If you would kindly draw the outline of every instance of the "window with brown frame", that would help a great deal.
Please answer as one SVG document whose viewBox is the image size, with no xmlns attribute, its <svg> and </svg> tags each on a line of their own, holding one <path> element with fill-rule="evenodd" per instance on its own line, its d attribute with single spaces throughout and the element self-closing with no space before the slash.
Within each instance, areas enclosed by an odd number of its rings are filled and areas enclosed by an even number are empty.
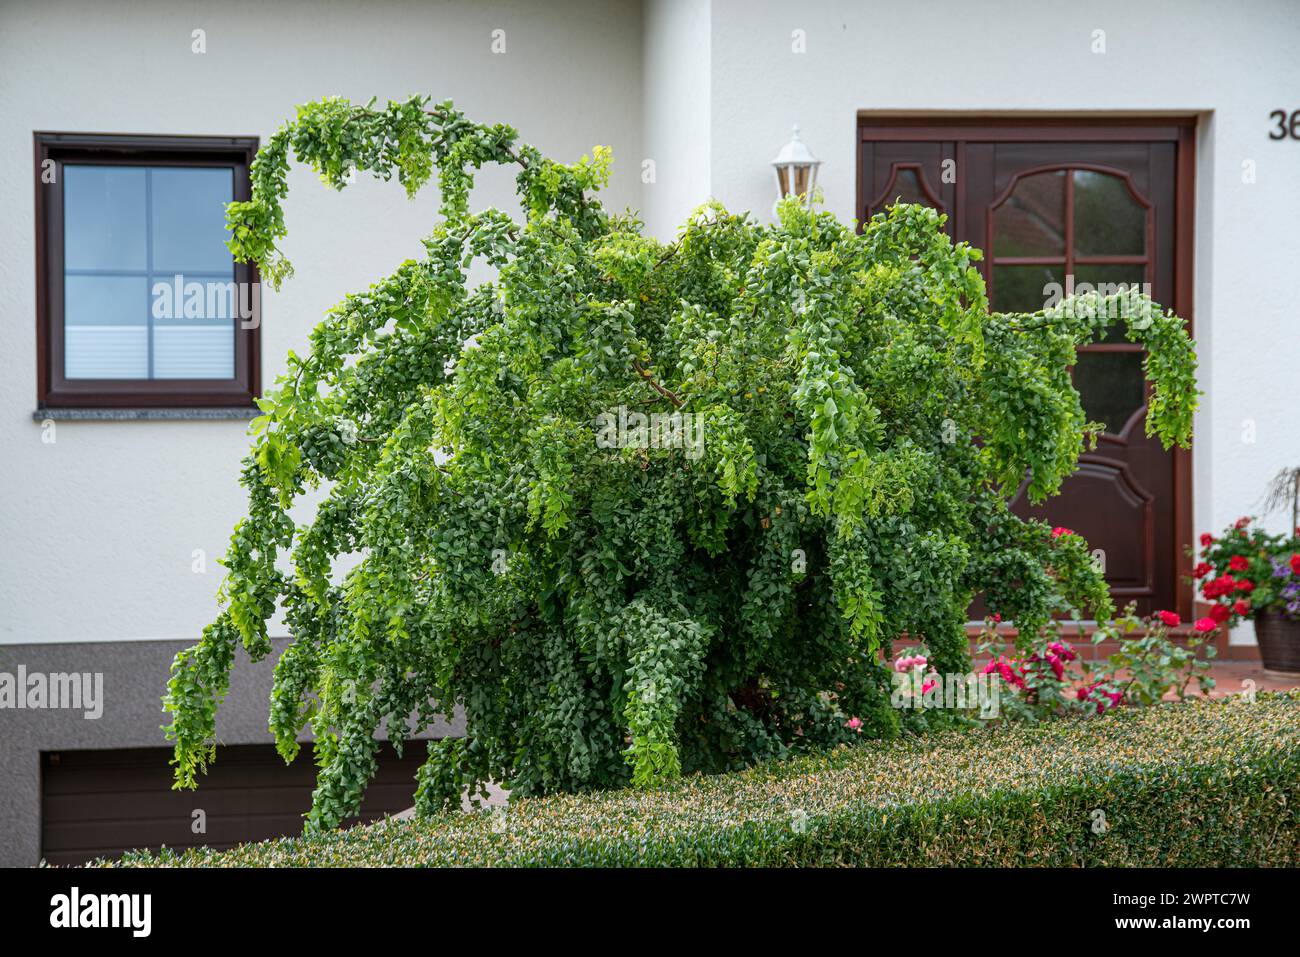
<svg viewBox="0 0 1300 957">
<path fill-rule="evenodd" d="M 225 203 L 249 198 L 249 168 L 257 147 L 256 138 L 35 133 L 37 287 L 37 400 L 39 408 L 249 408 L 260 391 L 258 278 L 254 267 L 234 262 L 226 246 Z"/>
</svg>

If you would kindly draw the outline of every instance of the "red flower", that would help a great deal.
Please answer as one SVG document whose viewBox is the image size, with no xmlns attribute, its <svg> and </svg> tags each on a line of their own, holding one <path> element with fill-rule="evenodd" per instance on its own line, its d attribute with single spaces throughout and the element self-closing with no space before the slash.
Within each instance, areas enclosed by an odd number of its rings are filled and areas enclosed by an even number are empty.
<svg viewBox="0 0 1300 957">
<path fill-rule="evenodd" d="M 1233 612 L 1240 616 L 1245 616 L 1249 614 L 1250 608 L 1250 601 L 1243 599 L 1237 599 L 1233 605 Z"/>
<path fill-rule="evenodd" d="M 1203 548 L 1208 548 L 1214 543 L 1214 539 L 1212 535 L 1208 533 L 1203 533 L 1200 537 L 1200 543 Z"/>
<path fill-rule="evenodd" d="M 1208 617 L 1204 617 L 1195 621 L 1195 627 L 1198 632 L 1207 633 L 1217 630 L 1218 624 L 1213 618 Z"/>
<path fill-rule="evenodd" d="M 1077 700 L 1084 701 L 1091 699 L 1096 701 L 1096 710 L 1099 715 L 1108 708 L 1107 701 L 1109 701 L 1109 707 L 1117 707 L 1123 698 L 1123 692 L 1101 690 L 1098 695 L 1094 695 L 1102 682 L 1094 682 L 1093 684 L 1079 688 L 1076 692 Z"/>
<path fill-rule="evenodd" d="M 1231 615 L 1231 611 L 1228 606 L 1216 604 L 1211 608 L 1210 617 L 1217 623 L 1221 624 L 1229 619 Z"/>
<path fill-rule="evenodd" d="M 1236 555 L 1231 557 L 1229 564 L 1230 569 L 1237 571 L 1245 571 L 1249 566 L 1249 562 L 1244 556 Z"/>
<path fill-rule="evenodd" d="M 1053 641 L 1049 643 L 1048 647 L 1050 651 L 1064 661 L 1072 661 L 1076 660 L 1076 655 L 1068 644 Z"/>
<path fill-rule="evenodd" d="M 1053 528 L 1051 532 L 1051 537 L 1054 539 L 1061 537 L 1063 535 L 1071 535 L 1076 533 L 1073 530 L 1065 527 L 1058 526 Z"/>
<path fill-rule="evenodd" d="M 1181 624 L 1181 617 L 1176 613 L 1169 611 L 1162 610 L 1157 612 L 1156 614 L 1165 626 L 1172 628 L 1177 627 Z"/>
<path fill-rule="evenodd" d="M 1289 562 L 1291 569 L 1294 574 L 1300 575 L 1300 554 L 1293 554 L 1290 559 Z"/>
<path fill-rule="evenodd" d="M 1235 590 L 1238 582 L 1230 575 L 1223 575 L 1206 582 L 1202 587 L 1202 591 L 1205 598 L 1213 600 L 1228 594 Z"/>
<path fill-rule="evenodd" d="M 1194 577 L 1199 578 L 1204 577 L 1214 570 L 1214 566 L 1206 562 L 1200 562 L 1195 568 Z"/>
<path fill-rule="evenodd" d="M 1242 579 L 1236 583 L 1236 590 L 1248 593 L 1252 592 L 1255 587 L 1254 583 L 1246 579 Z"/>
<path fill-rule="evenodd" d="M 1019 665 L 1014 662 L 1008 662 L 1004 656 L 999 656 L 998 658 L 989 662 L 983 669 L 984 674 L 998 673 L 1004 681 L 1016 687 L 1024 688 L 1024 678 Z"/>
<path fill-rule="evenodd" d="M 1058 680 L 1062 680 L 1064 676 L 1064 667 L 1060 659 L 1057 655 L 1049 653 L 1047 657 L 1049 664 Z"/>
<path fill-rule="evenodd" d="M 1234 528 L 1239 529 L 1245 528 L 1251 521 L 1250 517 L 1240 517 L 1234 524 Z"/>
</svg>

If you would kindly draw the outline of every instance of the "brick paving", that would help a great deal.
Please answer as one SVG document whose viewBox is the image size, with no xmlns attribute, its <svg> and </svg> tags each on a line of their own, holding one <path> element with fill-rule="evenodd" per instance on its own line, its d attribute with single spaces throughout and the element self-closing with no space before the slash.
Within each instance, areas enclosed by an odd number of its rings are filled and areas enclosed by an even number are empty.
<svg viewBox="0 0 1300 957">
<path fill-rule="evenodd" d="M 1300 673 L 1287 673 L 1265 670 L 1258 660 L 1244 660 L 1228 661 L 1216 660 L 1211 667 L 1211 676 L 1216 680 L 1216 687 L 1210 697 L 1240 693 L 1245 686 L 1244 682 L 1248 680 L 1254 682 L 1254 691 L 1286 690 L 1300 687 Z"/>
</svg>

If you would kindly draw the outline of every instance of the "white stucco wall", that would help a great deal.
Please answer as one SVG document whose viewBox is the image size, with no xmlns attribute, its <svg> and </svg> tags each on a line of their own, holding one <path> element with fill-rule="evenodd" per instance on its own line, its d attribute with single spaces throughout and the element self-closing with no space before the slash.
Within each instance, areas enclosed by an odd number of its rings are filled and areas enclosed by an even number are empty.
<svg viewBox="0 0 1300 957">
<path fill-rule="evenodd" d="M 424 93 L 453 101 L 475 119 L 513 124 L 546 154 L 572 162 L 599 143 L 613 147 L 617 166 L 607 196 L 614 208 L 638 205 L 640 185 L 641 8 L 638 0 L 390 2 L 57 2 L 0 3 L 0 290 L 0 590 L 0 643 L 194 637 L 213 616 L 221 567 L 215 565 L 244 506 L 236 475 L 248 444 L 242 422 L 59 422 L 54 444 L 42 444 L 42 428 L 31 420 L 36 392 L 32 131 L 269 135 L 304 101 L 335 93 L 361 102 Z M 422 252 L 418 239 L 431 229 L 438 198 L 433 186 L 409 203 L 398 185 L 364 181 L 340 195 L 323 187 L 310 170 L 296 169 L 291 181 L 286 249 L 298 272 L 280 294 L 264 298 L 262 344 L 264 383 L 273 383 L 288 349 L 304 350 L 307 333 L 329 306 Z M 482 174 L 475 202 L 503 206 L 512 200 L 513 173 L 495 170 Z M 191 572 L 193 550 L 207 552 L 207 574 Z M 206 30 L 206 54 L 191 52 L 194 29 Z M 490 50 L 495 29 L 505 30 L 505 54 Z"/>
<path fill-rule="evenodd" d="M 646 233 L 670 241 L 693 209 L 712 195 L 711 173 L 711 0 L 646 0 L 644 11 L 643 66 L 643 144 L 645 159 L 653 163 L 653 181 L 642 175 L 642 213 Z"/>
<path fill-rule="evenodd" d="M 1300 16 L 1294 0 L 1066 3 L 989 0 L 981 4 L 747 0 L 380 2 L 365 3 L 7 3 L 0 6 L 0 237 L 0 483 L 0 642 L 191 637 L 213 615 L 219 556 L 244 503 L 235 476 L 247 443 L 241 423 L 59 423 L 55 445 L 45 445 L 30 415 L 35 401 L 32 130 L 269 135 L 300 101 L 328 94 L 450 97 L 476 118 L 507 121 L 550 155 L 575 159 L 597 142 L 615 149 L 610 205 L 640 207 L 651 233 L 669 238 L 688 211 L 710 195 L 766 219 L 773 201 L 770 160 L 797 121 L 809 146 L 825 161 L 820 179 L 828 207 L 845 219 L 854 215 L 857 111 L 1198 112 L 1195 320 L 1206 400 L 1197 424 L 1194 464 L 1195 531 L 1216 530 L 1254 507 L 1270 474 L 1300 459 L 1300 428 L 1291 394 L 1299 357 L 1290 289 L 1300 248 L 1300 141 L 1269 141 L 1270 111 L 1300 109 Z M 300 169 L 292 180 L 286 248 L 299 274 L 264 307 L 263 366 L 268 385 L 326 307 L 418 251 L 437 204 L 433 188 L 409 204 L 396 186 L 363 182 L 340 196 Z M 484 204 L 510 201 L 510 173 L 486 173 L 475 197 Z M 191 574 L 191 552 L 200 547 L 209 558 L 207 575 Z M 207 54 L 191 54 L 191 30 L 207 30 Z M 507 53 L 491 53 L 491 30 L 506 30 Z M 642 160 L 656 160 L 655 183 L 641 183 Z M 1106 53 L 1090 52 L 1096 29 L 1106 30 Z M 1241 164 L 1254 160 L 1257 182 L 1242 183 Z M 804 30 L 806 53 L 792 52 L 793 30 Z M 1254 421 L 1255 442 L 1244 441 L 1246 420 Z"/>
</svg>

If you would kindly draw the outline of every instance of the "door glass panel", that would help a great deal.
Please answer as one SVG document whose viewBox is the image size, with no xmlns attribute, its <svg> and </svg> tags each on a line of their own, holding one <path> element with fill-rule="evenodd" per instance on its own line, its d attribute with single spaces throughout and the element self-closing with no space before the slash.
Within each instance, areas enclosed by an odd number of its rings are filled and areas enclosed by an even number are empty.
<svg viewBox="0 0 1300 957">
<path fill-rule="evenodd" d="M 993 274 L 991 307 L 998 312 L 1036 312 L 1047 307 L 1049 300 L 1057 290 L 1063 288 L 1065 265 L 1001 265 L 995 263 L 992 268 Z M 1056 284 L 1056 288 L 1051 288 L 1051 284 Z"/>
<path fill-rule="evenodd" d="M 1143 352 L 1079 352 L 1074 370 L 1074 384 L 1080 395 L 1083 408 L 1088 420 L 1104 423 L 1108 433 L 1118 434 L 1132 414 L 1144 404 L 1145 398 L 1142 366 Z"/>
<path fill-rule="evenodd" d="M 934 201 L 925 193 L 918 170 L 914 168 L 896 168 L 892 169 L 892 178 L 881 203 L 872 209 L 872 214 L 883 211 L 898 203 L 911 203 L 938 209 L 943 212 L 942 207 L 936 206 Z"/>
<path fill-rule="evenodd" d="M 891 195 L 887 201 L 887 205 L 892 205 L 896 202 L 930 205 L 930 202 L 922 190 L 916 170 L 908 168 L 896 170 L 894 182 L 891 191 Z"/>
<path fill-rule="evenodd" d="M 1065 170 L 1024 176 L 1018 180 L 1010 197 L 993 212 L 994 228 L 993 254 L 998 257 L 1063 256 L 1065 251 Z"/>
<path fill-rule="evenodd" d="M 1124 178 L 1089 170 L 1074 170 L 1074 246 L 1078 255 L 1143 255 L 1146 251 L 1146 209 L 1132 197 Z"/>
</svg>

